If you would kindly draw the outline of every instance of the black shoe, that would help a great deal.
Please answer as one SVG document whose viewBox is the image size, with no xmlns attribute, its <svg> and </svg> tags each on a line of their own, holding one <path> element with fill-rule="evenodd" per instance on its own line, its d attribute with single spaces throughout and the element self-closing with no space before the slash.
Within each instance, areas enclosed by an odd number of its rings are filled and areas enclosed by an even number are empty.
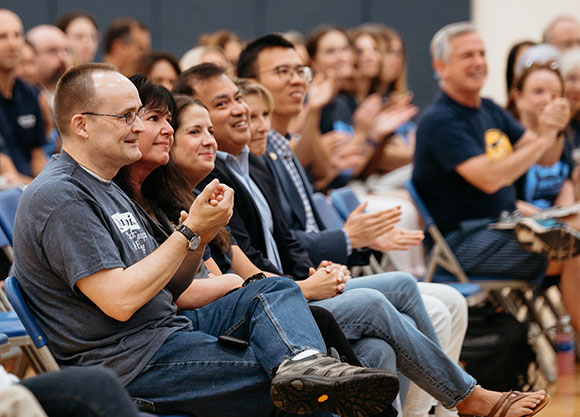
<svg viewBox="0 0 580 417">
<path fill-rule="evenodd" d="M 275 406 L 285 411 L 295 414 L 309 414 L 319 411 L 327 411 L 345 417 L 366 417 L 380 413 L 389 407 L 396 397 L 399 389 L 398 377 L 392 372 L 387 370 L 357 367 L 346 364 L 324 354 L 315 354 L 304 359 L 298 360 L 285 359 L 278 369 L 271 384 L 270 395 Z"/>
<path fill-rule="evenodd" d="M 514 230 L 516 238 L 522 247 L 527 250 L 538 253 L 551 260 L 564 260 L 580 255 L 580 233 L 563 223 L 551 218 L 538 220 L 528 217 L 523 218 L 518 221 Z"/>
</svg>

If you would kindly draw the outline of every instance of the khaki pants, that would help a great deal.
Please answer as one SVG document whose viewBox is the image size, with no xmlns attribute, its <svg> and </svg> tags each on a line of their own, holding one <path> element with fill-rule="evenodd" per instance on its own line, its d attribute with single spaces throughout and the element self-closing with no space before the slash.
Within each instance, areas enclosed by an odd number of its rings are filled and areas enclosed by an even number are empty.
<svg viewBox="0 0 580 417">
<path fill-rule="evenodd" d="M 32 393 L 24 386 L 17 384 L 6 388 L 0 391 L 0 417 L 48 417 Z"/>
</svg>

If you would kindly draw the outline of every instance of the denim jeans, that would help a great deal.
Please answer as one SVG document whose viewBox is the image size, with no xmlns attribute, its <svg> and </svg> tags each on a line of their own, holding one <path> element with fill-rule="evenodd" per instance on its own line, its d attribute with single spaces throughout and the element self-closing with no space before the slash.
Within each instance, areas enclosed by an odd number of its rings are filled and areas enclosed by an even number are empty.
<svg viewBox="0 0 580 417">
<path fill-rule="evenodd" d="M 464 296 L 451 286 L 444 284 L 419 282 L 417 285 L 429 316 L 437 334 L 441 348 L 452 361 L 458 362 L 468 323 L 468 312 L 467 303 Z M 404 403 L 404 417 L 425 417 L 434 404 L 437 404 L 435 410 L 435 417 L 458 417 L 457 409 L 446 409 L 428 394 L 412 383 Z"/>
<path fill-rule="evenodd" d="M 193 323 L 193 331 L 179 331 L 171 335 L 140 374 L 127 387 L 130 395 L 154 404 L 156 410 L 171 412 L 185 412 L 199 417 L 210 416 L 267 416 L 275 410 L 268 393 L 271 379 L 271 369 L 279 365 L 284 358 L 290 357 L 306 349 L 314 349 L 323 353 L 327 350 L 299 287 L 291 279 L 275 277 L 257 281 L 222 298 L 200 309 L 182 312 Z M 244 349 L 218 343 L 217 338 L 221 335 L 227 335 L 248 341 L 250 346 Z"/>
<path fill-rule="evenodd" d="M 447 407 L 454 407 L 468 396 L 476 385 L 476 381 L 442 352 L 438 344 L 436 336 L 423 305 L 414 279 L 403 273 L 389 273 L 353 279 L 348 282 L 344 293 L 333 298 L 312 302 L 332 312 L 348 339 L 353 340 L 353 347 L 363 365 L 392 370 L 395 358 L 397 369 Z M 393 304 L 397 305 L 415 321 L 416 327 Z M 368 288 L 365 281 L 374 286 L 382 290 Z"/>
<path fill-rule="evenodd" d="M 59 371 L 47 373 L 23 380 L 21 383 L 32 392 L 49 417 L 104 417 L 113 416 L 138 417 L 138 411 L 131 401 L 128 394 L 114 373 L 108 369 L 96 367 L 71 367 Z"/>
</svg>

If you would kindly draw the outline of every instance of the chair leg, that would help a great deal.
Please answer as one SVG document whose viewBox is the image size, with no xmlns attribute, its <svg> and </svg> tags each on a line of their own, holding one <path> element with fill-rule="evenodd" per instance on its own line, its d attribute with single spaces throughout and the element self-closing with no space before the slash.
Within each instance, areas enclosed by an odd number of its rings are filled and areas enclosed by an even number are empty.
<svg viewBox="0 0 580 417">
<path fill-rule="evenodd" d="M 554 383 L 557 379 L 557 370 L 554 366 L 553 367 L 554 363 L 547 360 L 544 353 L 540 347 L 540 341 L 542 337 L 549 339 L 539 328 L 537 323 L 531 323 L 529 333 L 530 337 L 530 344 L 536 356 L 536 362 L 540 370 L 544 375 L 548 383 Z M 550 344 L 549 340 L 547 342 L 548 346 Z"/>
</svg>

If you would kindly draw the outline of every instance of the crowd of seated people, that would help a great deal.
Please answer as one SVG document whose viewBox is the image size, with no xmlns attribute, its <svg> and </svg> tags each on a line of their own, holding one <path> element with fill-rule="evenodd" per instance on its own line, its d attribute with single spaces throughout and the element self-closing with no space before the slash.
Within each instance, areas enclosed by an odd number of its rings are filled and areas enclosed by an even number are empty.
<svg viewBox="0 0 580 417">
<path fill-rule="evenodd" d="M 110 367 L 120 407 L 127 407 L 127 396 L 148 411 L 223 416 L 291 415 L 394 416 L 393 403 L 400 387 L 399 412 L 406 417 L 499 415 L 513 417 L 538 414 L 550 400 L 545 391 L 501 393 L 487 390 L 457 364 L 467 326 L 467 304 L 461 293 L 444 284 L 420 283 L 407 272 L 389 272 L 352 278 L 348 267 L 368 263 L 370 253 L 422 250 L 423 232 L 400 222 L 413 205 L 401 199 L 403 183 L 411 177 L 465 272 L 527 281 L 538 286 L 545 275 L 559 275 L 563 302 L 576 328 L 580 330 L 580 306 L 574 301 L 580 289 L 580 235 L 575 214 L 547 225 L 525 217 L 515 217 L 513 230 L 495 230 L 489 227 L 506 209 L 526 216 L 556 205 L 571 205 L 577 200 L 580 111 L 580 24 L 570 17 L 558 17 L 546 29 L 540 46 L 531 41 L 516 44 L 508 56 L 508 110 L 479 95 L 488 74 L 484 45 L 474 26 L 465 22 L 443 26 L 432 38 L 431 53 L 441 92 L 419 116 L 406 80 L 407 63 L 403 39 L 394 29 L 381 24 L 365 24 L 352 29 L 323 24 L 306 34 L 271 34 L 245 42 L 227 30 L 204 35 L 181 59 L 167 51 L 151 51 L 151 33 L 143 23 L 130 17 L 115 19 L 102 36 L 103 64 L 93 63 L 99 40 L 96 18 L 85 12 L 66 13 L 54 25 L 38 25 L 24 34 L 20 17 L 5 8 L 0 13 L 0 187 L 28 184 L 20 201 L 14 231 L 14 273 L 58 363 L 63 367 Z M 375 194 L 374 208 L 364 202 L 351 213 L 341 228 L 327 229 L 313 202 L 313 193 L 356 183 L 359 195 Z M 405 271 L 422 271 L 410 256 Z M 63 415 L 42 404 L 47 415 Z"/>
</svg>

